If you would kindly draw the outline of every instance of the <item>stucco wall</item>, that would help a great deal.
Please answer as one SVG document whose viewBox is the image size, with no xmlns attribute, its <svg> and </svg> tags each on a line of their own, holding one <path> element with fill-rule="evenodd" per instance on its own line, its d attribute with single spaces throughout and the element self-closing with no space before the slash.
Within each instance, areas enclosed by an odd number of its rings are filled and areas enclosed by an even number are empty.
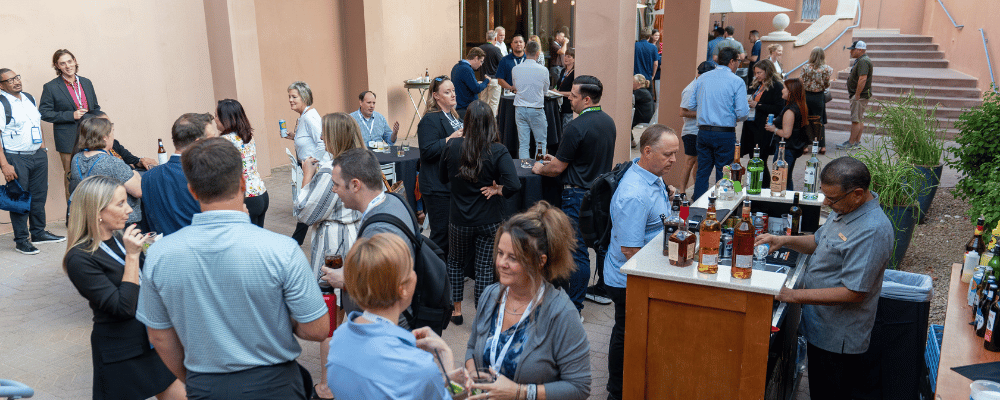
<svg viewBox="0 0 1000 400">
<path fill-rule="evenodd" d="M 936 0 L 865 0 L 861 2 L 863 15 L 860 28 L 875 29 L 898 29 L 901 34 L 921 34 L 923 26 L 925 5 L 933 3 L 934 7 L 940 8 Z M 961 6 L 973 12 L 982 6 L 986 7 L 990 3 L 995 4 L 995 2 L 979 2 L 964 0 L 948 0 L 949 7 L 957 7 Z"/>
<path fill-rule="evenodd" d="M 1000 76 L 1000 29 L 995 22 L 1000 20 L 1000 2 L 970 2 L 951 0 L 943 1 L 958 24 L 965 26 L 961 29 L 955 28 L 937 1 L 926 1 L 923 14 L 924 35 L 933 36 L 933 42 L 939 44 L 939 50 L 944 52 L 951 68 L 978 78 L 979 88 L 985 91 L 990 87 L 991 78 L 979 29 L 984 29 L 995 72 Z"/>
</svg>

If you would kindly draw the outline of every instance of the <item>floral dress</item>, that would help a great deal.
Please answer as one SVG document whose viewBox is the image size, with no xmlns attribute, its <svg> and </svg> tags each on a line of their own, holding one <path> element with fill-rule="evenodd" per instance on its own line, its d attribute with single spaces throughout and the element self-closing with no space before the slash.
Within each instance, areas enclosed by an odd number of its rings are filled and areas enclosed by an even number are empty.
<svg viewBox="0 0 1000 400">
<path fill-rule="evenodd" d="M 266 192 L 266 188 L 262 179 L 257 169 L 255 141 L 252 138 L 249 143 L 243 143 L 242 139 L 235 132 L 221 135 L 235 145 L 241 154 L 243 175 L 246 181 L 246 197 L 254 197 L 262 195 Z"/>
</svg>

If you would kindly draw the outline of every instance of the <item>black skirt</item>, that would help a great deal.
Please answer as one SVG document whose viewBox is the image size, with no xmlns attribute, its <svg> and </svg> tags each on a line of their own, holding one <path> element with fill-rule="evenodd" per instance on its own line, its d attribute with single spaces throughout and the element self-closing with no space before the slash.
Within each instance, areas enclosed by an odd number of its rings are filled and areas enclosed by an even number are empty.
<svg viewBox="0 0 1000 400">
<path fill-rule="evenodd" d="M 107 323 L 95 323 L 91 338 L 93 369 L 93 399 L 121 400 L 126 399 L 146 399 L 164 391 L 176 378 L 163 362 L 154 349 L 150 346 L 144 325 L 135 319 L 126 321 Z"/>
</svg>

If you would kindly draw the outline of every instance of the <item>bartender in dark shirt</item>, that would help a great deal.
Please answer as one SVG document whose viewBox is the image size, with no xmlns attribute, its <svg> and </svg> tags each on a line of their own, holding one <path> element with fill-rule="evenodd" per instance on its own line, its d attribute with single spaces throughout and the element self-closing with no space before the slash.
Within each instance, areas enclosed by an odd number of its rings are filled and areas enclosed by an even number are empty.
<svg viewBox="0 0 1000 400">
<path fill-rule="evenodd" d="M 612 170 L 616 130 L 613 119 L 606 113 L 601 110 L 600 101 L 604 86 L 596 77 L 585 75 L 574 78 L 569 98 L 574 112 L 579 113 L 578 117 L 566 125 L 555 156 L 546 154 L 542 162 L 536 162 L 531 169 L 536 174 L 553 177 L 559 176 L 563 184 L 561 208 L 573 222 L 578 244 L 574 254 L 577 269 L 570 278 L 567 292 L 578 310 L 582 311 L 585 296 L 590 276 L 590 265 L 589 252 L 579 229 L 579 216 L 582 199 L 593 181 L 600 175 Z M 598 259 L 597 269 L 601 275 L 606 249 L 596 249 Z"/>
</svg>

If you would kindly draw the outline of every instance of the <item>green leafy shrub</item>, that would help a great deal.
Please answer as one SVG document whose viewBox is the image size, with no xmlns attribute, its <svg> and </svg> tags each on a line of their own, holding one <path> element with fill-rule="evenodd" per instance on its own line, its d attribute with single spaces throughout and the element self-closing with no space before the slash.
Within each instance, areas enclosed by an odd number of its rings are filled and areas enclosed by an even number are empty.
<svg viewBox="0 0 1000 400">
<path fill-rule="evenodd" d="M 912 88 L 907 94 L 893 101 L 879 102 L 879 107 L 871 119 L 874 127 L 875 133 L 885 135 L 898 154 L 908 157 L 914 165 L 935 167 L 941 164 L 944 144 L 940 134 L 940 124 L 936 117 L 937 105 L 929 109 L 925 108 L 925 99 L 914 95 Z"/>
<path fill-rule="evenodd" d="M 959 172 L 960 178 L 952 193 L 956 197 L 969 203 L 970 207 L 968 214 L 971 218 L 981 214 L 985 216 L 988 226 L 995 226 L 1000 219 L 1000 97 L 995 90 L 995 86 L 984 94 L 983 105 L 972 108 L 961 115 L 955 125 L 962 132 L 956 139 L 958 146 L 950 150 L 952 157 L 946 164 Z"/>
</svg>

